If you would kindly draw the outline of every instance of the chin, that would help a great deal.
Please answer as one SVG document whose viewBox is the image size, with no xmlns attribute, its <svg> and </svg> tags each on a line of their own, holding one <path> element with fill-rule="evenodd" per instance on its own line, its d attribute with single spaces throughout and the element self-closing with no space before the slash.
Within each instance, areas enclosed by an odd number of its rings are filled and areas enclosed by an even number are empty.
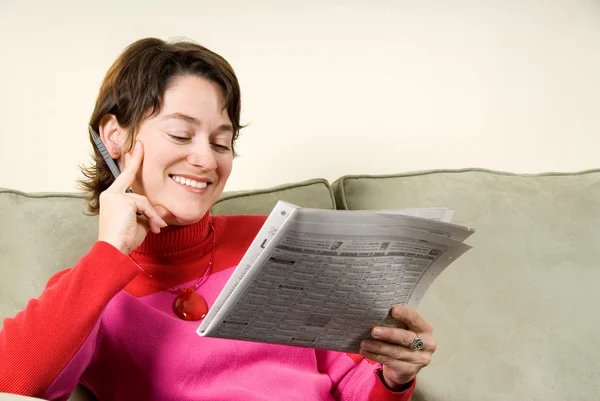
<svg viewBox="0 0 600 401">
<path fill-rule="evenodd" d="M 195 201 L 190 201 L 186 199 L 178 200 L 171 196 L 162 198 L 158 197 L 153 201 L 151 201 L 152 204 L 168 225 L 186 225 L 193 224 L 201 220 L 209 210 L 213 203 L 207 202 L 207 199 L 199 202 L 197 198 Z"/>
<path fill-rule="evenodd" d="M 178 213 L 176 210 L 175 212 L 171 212 L 171 216 L 168 216 L 165 220 L 167 224 L 172 225 L 186 225 L 193 224 L 201 220 L 207 212 L 202 213 L 204 214 L 192 213 L 184 213 L 186 212 Z"/>
</svg>

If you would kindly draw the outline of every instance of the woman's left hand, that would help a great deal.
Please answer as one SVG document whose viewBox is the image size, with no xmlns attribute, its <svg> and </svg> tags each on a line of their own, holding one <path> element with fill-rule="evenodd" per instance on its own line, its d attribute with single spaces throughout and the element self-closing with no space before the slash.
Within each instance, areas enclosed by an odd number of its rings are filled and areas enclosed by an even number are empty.
<svg viewBox="0 0 600 401">
<path fill-rule="evenodd" d="M 365 340 L 361 342 L 360 354 L 367 358 L 383 365 L 383 379 L 388 387 L 393 390 L 401 389 L 406 384 L 412 381 L 418 372 L 430 363 L 432 355 L 437 347 L 432 335 L 432 326 L 415 311 L 398 305 L 392 308 L 391 313 L 393 318 L 406 325 L 406 329 L 386 327 L 375 327 L 371 333 L 374 340 Z M 417 351 L 410 348 L 411 343 L 418 337 L 424 342 L 423 348 Z"/>
</svg>

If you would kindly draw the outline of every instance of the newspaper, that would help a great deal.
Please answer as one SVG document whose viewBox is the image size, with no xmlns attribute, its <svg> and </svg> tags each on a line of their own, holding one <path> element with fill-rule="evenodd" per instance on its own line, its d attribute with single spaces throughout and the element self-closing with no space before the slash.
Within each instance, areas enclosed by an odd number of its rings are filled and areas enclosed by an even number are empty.
<svg viewBox="0 0 600 401">
<path fill-rule="evenodd" d="M 392 305 L 401 304 L 414 309 L 436 277 L 453 261 L 471 248 L 462 242 L 475 231 L 470 228 L 448 223 L 453 212 L 443 208 L 373 211 L 338 211 L 302 208 L 280 201 L 275 207 L 196 332 L 201 336 L 235 339 L 333 350 L 357 353 L 361 339 L 369 338 L 372 327 L 379 325 L 396 327 L 398 323 L 388 314 Z"/>
</svg>

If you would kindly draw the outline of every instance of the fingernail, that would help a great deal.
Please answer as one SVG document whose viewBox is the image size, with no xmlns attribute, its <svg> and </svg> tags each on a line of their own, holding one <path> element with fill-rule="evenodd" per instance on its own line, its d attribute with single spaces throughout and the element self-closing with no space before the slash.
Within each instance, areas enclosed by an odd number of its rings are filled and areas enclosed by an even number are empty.
<svg viewBox="0 0 600 401">
<path fill-rule="evenodd" d="M 382 328 L 378 327 L 377 327 L 373 329 L 372 334 L 375 337 L 379 337 L 383 335 L 384 331 Z"/>
</svg>

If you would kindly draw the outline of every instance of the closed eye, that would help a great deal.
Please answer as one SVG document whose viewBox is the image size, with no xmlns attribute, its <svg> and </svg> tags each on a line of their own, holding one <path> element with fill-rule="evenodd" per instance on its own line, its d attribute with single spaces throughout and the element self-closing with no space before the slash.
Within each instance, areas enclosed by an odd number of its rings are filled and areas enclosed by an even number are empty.
<svg viewBox="0 0 600 401">
<path fill-rule="evenodd" d="M 182 143 L 187 141 L 191 139 L 189 137 L 185 137 L 168 134 L 169 137 L 174 140 Z"/>
<path fill-rule="evenodd" d="M 228 146 L 216 143 L 212 143 L 212 146 L 220 152 L 228 152 L 231 150 Z"/>
</svg>

